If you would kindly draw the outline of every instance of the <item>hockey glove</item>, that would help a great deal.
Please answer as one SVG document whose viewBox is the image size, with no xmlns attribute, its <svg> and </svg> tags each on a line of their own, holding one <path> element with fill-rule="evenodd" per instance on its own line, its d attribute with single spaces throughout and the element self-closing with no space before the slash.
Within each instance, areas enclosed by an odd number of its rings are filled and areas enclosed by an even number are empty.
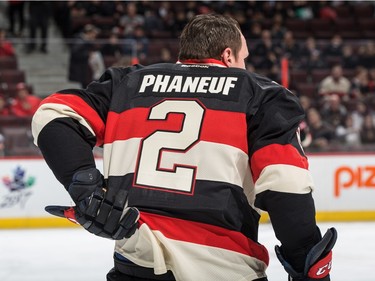
<svg viewBox="0 0 375 281">
<path fill-rule="evenodd" d="M 335 228 L 330 228 L 323 237 L 321 241 L 314 246 L 307 255 L 303 272 L 296 272 L 293 268 L 285 259 L 282 253 L 282 247 L 276 246 L 275 247 L 276 254 L 279 260 L 282 264 L 289 275 L 289 281 L 311 281 L 315 280 L 324 281 L 329 281 L 330 279 L 329 273 L 331 269 L 332 257 L 332 249 L 336 242 L 337 238 L 337 232 Z"/>
<path fill-rule="evenodd" d="M 101 237 L 117 240 L 130 237 L 135 231 L 137 227 L 137 222 L 139 218 L 139 212 L 137 208 L 133 207 L 127 207 L 127 198 L 128 192 L 120 188 L 110 188 L 106 189 L 104 186 L 104 179 L 99 170 L 95 168 L 79 171 L 74 174 L 72 182 L 68 188 L 68 191 L 76 206 L 72 207 L 62 206 L 48 206 L 44 209 L 51 214 L 61 217 L 64 217 L 74 222 L 79 224 L 91 233 Z"/>
</svg>

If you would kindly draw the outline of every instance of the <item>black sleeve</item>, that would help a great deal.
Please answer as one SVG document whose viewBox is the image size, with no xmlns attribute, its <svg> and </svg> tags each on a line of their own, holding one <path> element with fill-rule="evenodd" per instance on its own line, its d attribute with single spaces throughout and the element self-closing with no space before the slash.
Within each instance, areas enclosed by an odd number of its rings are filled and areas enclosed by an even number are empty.
<svg viewBox="0 0 375 281">
<path fill-rule="evenodd" d="M 308 160 L 301 146 L 298 135 L 298 126 L 304 118 L 304 111 L 299 102 L 298 98 L 289 91 L 277 84 L 257 79 L 256 95 L 251 103 L 248 125 L 249 135 L 249 154 L 256 195 L 255 206 L 269 213 L 269 215 L 277 238 L 281 243 L 286 259 L 297 270 L 302 272 L 307 253 L 320 239 L 320 232 L 316 225 L 314 200 L 311 193 L 314 186 L 311 175 L 308 169 Z"/>
<path fill-rule="evenodd" d="M 92 150 L 95 144 L 95 137 L 84 127 L 75 120 L 71 118 L 59 118 L 52 121 L 45 126 L 38 137 L 38 145 L 43 155 L 48 166 L 53 172 L 55 176 L 64 186 L 67 189 L 75 172 L 79 170 L 95 167 L 95 163 Z"/>
<path fill-rule="evenodd" d="M 267 211 L 269 215 L 277 238 L 281 243 L 286 260 L 292 265 L 295 270 L 300 271 L 304 270 L 304 264 L 307 254 L 314 245 L 321 240 L 320 232 L 316 225 L 315 214 L 315 208 L 313 198 L 311 193 L 305 194 L 297 194 L 268 191 L 264 191 L 256 196 L 255 206 Z"/>
<path fill-rule="evenodd" d="M 68 89 L 60 91 L 46 98 L 34 116 L 32 125 L 36 128 L 33 133 L 36 143 L 40 149 L 48 165 L 58 180 L 67 188 L 71 182 L 72 176 L 78 170 L 95 167 L 95 163 L 92 150 L 95 145 L 101 145 L 104 138 L 105 126 L 106 120 L 110 105 L 113 90 L 120 82 L 128 70 L 125 68 L 109 68 L 102 76 L 99 80 L 91 83 L 85 90 L 81 89 Z"/>
</svg>

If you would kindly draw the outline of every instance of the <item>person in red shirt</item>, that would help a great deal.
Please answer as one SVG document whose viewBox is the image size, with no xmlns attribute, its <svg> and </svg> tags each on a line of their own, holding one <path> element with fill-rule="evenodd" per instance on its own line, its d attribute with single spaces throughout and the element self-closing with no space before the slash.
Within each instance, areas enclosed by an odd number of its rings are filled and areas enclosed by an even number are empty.
<svg viewBox="0 0 375 281">
<path fill-rule="evenodd" d="M 10 41 L 6 39 L 6 32 L 4 29 L 0 28 L 0 57 L 13 56 L 15 55 L 15 51 L 13 46 L 11 42 Z"/>
<path fill-rule="evenodd" d="M 42 99 L 38 97 L 31 94 L 26 84 L 21 82 L 17 84 L 17 94 L 13 102 L 11 109 L 13 115 L 22 117 L 31 116 L 34 114 L 38 107 Z"/>
</svg>

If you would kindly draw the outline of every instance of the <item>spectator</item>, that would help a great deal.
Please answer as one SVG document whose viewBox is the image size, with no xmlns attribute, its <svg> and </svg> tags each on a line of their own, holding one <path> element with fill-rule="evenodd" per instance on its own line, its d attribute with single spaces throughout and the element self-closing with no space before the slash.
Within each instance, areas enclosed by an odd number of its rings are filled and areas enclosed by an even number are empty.
<svg viewBox="0 0 375 281">
<path fill-rule="evenodd" d="M 250 28 L 246 33 L 246 38 L 248 38 L 252 40 L 261 39 L 262 31 L 262 27 L 260 23 L 258 22 L 254 22 L 250 23 Z"/>
<path fill-rule="evenodd" d="M 115 16 L 116 10 L 116 1 L 102 1 L 92 0 L 90 1 L 85 1 L 85 5 L 86 15 L 90 17 L 95 17 L 100 16 L 104 17 L 111 16 Z"/>
<path fill-rule="evenodd" d="M 16 36 L 18 37 L 22 35 L 24 28 L 25 24 L 24 7 L 25 1 L 21 0 L 9 0 L 8 3 L 8 11 L 9 27 L 9 31 L 12 36 Z"/>
<path fill-rule="evenodd" d="M 299 98 L 301 105 L 303 108 L 306 113 L 312 106 L 313 106 L 311 98 L 307 96 L 303 95 L 302 94 Z"/>
<path fill-rule="evenodd" d="M 72 28 L 73 22 L 71 17 L 72 11 L 72 7 L 75 3 L 72 1 L 56 1 L 53 6 L 53 18 L 56 25 L 59 30 L 64 38 L 70 38 L 73 36 L 72 32 Z"/>
<path fill-rule="evenodd" d="M 188 21 L 187 15 L 185 11 L 183 10 L 178 10 L 176 13 L 176 14 L 173 26 L 173 35 L 178 36 L 181 31 Z"/>
<path fill-rule="evenodd" d="M 126 37 L 127 39 L 131 39 L 135 40 L 134 44 L 125 44 L 124 47 L 124 54 L 126 55 L 130 55 L 134 57 L 138 57 L 140 60 L 144 60 L 147 57 L 148 51 L 149 40 L 146 35 L 143 27 L 142 26 L 138 26 L 134 28 L 134 30 L 133 34 Z M 134 47 L 135 45 L 135 49 L 134 51 Z"/>
<path fill-rule="evenodd" d="M 314 16 L 312 5 L 310 3 L 306 3 L 310 1 L 293 1 L 293 3 L 294 17 L 298 19 L 304 20 L 308 20 L 313 18 Z"/>
<path fill-rule="evenodd" d="M 363 66 L 367 68 L 370 68 L 374 67 L 375 63 L 375 46 L 373 42 L 371 41 L 369 41 L 364 44 L 361 45 L 358 50 L 359 61 L 359 65 Z"/>
<path fill-rule="evenodd" d="M 336 135 L 338 140 L 344 144 L 350 147 L 356 147 L 360 146 L 361 142 L 360 133 L 360 129 L 356 128 L 354 124 L 352 115 L 347 115 L 344 119 L 342 123 L 337 126 L 336 131 Z"/>
<path fill-rule="evenodd" d="M 6 38 L 6 30 L 0 27 L 0 57 L 13 56 L 15 56 L 15 50 L 12 43 L 8 40 Z"/>
<path fill-rule="evenodd" d="M 90 24 L 84 26 L 83 30 L 76 39 L 72 46 L 70 50 L 69 69 L 69 81 L 79 82 L 84 89 L 92 79 L 92 76 L 90 68 L 89 63 L 90 52 L 93 50 L 93 46 L 98 35 L 100 31 L 98 28 Z"/>
<path fill-rule="evenodd" d="M 301 144 L 303 148 L 306 148 L 310 146 L 312 142 L 312 137 L 309 126 L 305 120 L 304 120 L 300 123 L 299 128 L 299 132 Z"/>
<path fill-rule="evenodd" d="M 6 116 L 10 115 L 9 105 L 7 100 L 4 95 L 0 94 L 0 117 L 2 116 Z"/>
<path fill-rule="evenodd" d="M 355 107 L 350 113 L 351 117 L 352 116 L 354 127 L 357 129 L 361 129 L 365 117 L 369 112 L 367 105 L 362 101 L 360 100 L 358 100 L 355 105 Z"/>
<path fill-rule="evenodd" d="M 253 52 L 254 57 L 255 56 L 264 57 L 271 52 L 275 54 L 277 54 L 277 52 L 280 52 L 280 49 L 277 49 L 277 47 L 274 43 L 272 39 L 271 32 L 268 30 L 266 29 L 262 31 L 261 36 L 261 41 L 258 43 L 257 43 Z"/>
<path fill-rule="evenodd" d="M 337 94 L 345 100 L 348 100 L 350 92 L 351 84 L 349 80 L 345 77 L 343 75 L 343 70 L 341 66 L 342 65 L 336 64 L 338 65 L 333 66 L 331 70 L 331 74 L 325 78 L 324 78 L 320 84 L 319 93 L 320 95 L 325 96 L 333 94 Z"/>
<path fill-rule="evenodd" d="M 308 36 L 310 37 L 306 38 L 305 42 L 302 48 L 301 49 L 301 56 L 304 56 L 309 57 L 316 52 L 320 54 L 320 50 L 317 47 L 316 41 L 314 37 L 312 36 Z"/>
<path fill-rule="evenodd" d="M 160 61 L 158 62 L 163 63 L 169 63 L 174 62 L 177 60 L 173 60 L 172 57 L 171 53 L 169 49 L 164 47 L 165 48 L 161 48 L 160 53 Z"/>
<path fill-rule="evenodd" d="M 271 27 L 271 29 L 272 39 L 277 40 L 279 41 L 283 39 L 285 34 L 287 30 L 283 24 L 283 17 L 281 13 L 276 13 L 273 19 L 273 23 Z"/>
<path fill-rule="evenodd" d="M 323 120 L 319 112 L 316 108 L 312 107 L 307 112 L 307 122 L 309 126 L 312 139 L 311 143 L 309 147 L 316 149 L 324 149 L 328 148 L 331 143 L 335 138 L 335 131 L 333 127 L 328 123 Z"/>
<path fill-rule="evenodd" d="M 98 80 L 105 70 L 105 66 L 103 57 L 100 51 L 95 45 L 91 45 L 91 50 L 90 48 L 89 54 L 88 63 L 91 74 L 91 80 Z"/>
<path fill-rule="evenodd" d="M 314 69 L 322 69 L 327 67 L 327 63 L 322 59 L 322 55 L 320 50 L 317 48 L 316 41 L 314 37 L 311 36 L 306 39 L 304 46 L 301 49 L 301 59 L 300 57 L 302 67 L 307 68 L 308 72 L 310 72 Z"/>
<path fill-rule="evenodd" d="M 114 27 L 111 32 L 109 37 L 105 44 L 100 48 L 101 53 L 104 57 L 106 56 L 110 56 L 114 57 L 119 58 L 123 55 L 123 49 L 120 42 L 119 35 L 119 29 L 118 27 Z"/>
<path fill-rule="evenodd" d="M 301 49 L 301 48 L 298 42 L 294 39 L 293 34 L 291 31 L 287 31 L 284 35 L 284 37 L 281 43 L 281 48 L 283 55 L 289 58 L 289 62 L 291 67 L 295 67 L 299 64 L 299 60 Z"/>
<path fill-rule="evenodd" d="M 341 57 L 343 56 L 343 41 L 340 35 L 337 34 L 332 37 L 329 45 L 325 48 L 324 52 L 324 56 L 328 56 Z"/>
<path fill-rule="evenodd" d="M 368 91 L 370 91 L 366 94 L 373 94 L 374 96 L 375 92 L 375 68 L 373 64 L 372 68 L 369 69 L 369 76 Z"/>
<path fill-rule="evenodd" d="M 9 27 L 9 23 L 7 13 L 9 9 L 8 8 L 8 2 L 6 1 L 0 1 L 0 27 L 6 29 L 7 31 Z"/>
<path fill-rule="evenodd" d="M 307 58 L 306 62 L 305 60 L 301 60 L 301 67 L 304 68 L 310 73 L 315 69 L 325 69 L 327 68 L 327 64 L 325 60 L 322 57 L 320 52 L 314 52 Z"/>
<path fill-rule="evenodd" d="M 131 56 L 123 56 L 117 60 L 116 61 L 113 65 L 110 66 L 112 67 L 128 67 L 132 65 L 133 60 Z"/>
<path fill-rule="evenodd" d="M 275 65 L 276 67 L 279 62 L 275 53 L 271 51 L 270 51 L 263 57 L 262 57 L 258 64 L 255 66 L 260 69 L 267 70 L 267 75 L 271 73 L 275 74 L 275 68 L 273 68 Z M 276 69 L 279 71 L 279 68 Z"/>
<path fill-rule="evenodd" d="M 345 119 L 347 115 L 347 111 L 346 107 L 342 104 L 339 96 L 335 94 L 326 97 L 325 102 L 321 110 L 321 115 L 323 119 L 331 125 L 331 126 L 336 127 Z"/>
<path fill-rule="evenodd" d="M 337 16 L 337 14 L 334 8 L 329 5 L 331 4 L 327 3 L 329 1 L 319 1 L 319 7 L 320 5 L 319 14 L 320 18 L 332 21 L 336 20 Z"/>
<path fill-rule="evenodd" d="M 351 82 L 351 92 L 352 96 L 358 99 L 362 97 L 368 92 L 369 92 L 371 87 L 369 77 L 369 70 L 363 67 L 358 67 L 357 69 L 357 73 L 353 78 Z"/>
<path fill-rule="evenodd" d="M 48 1 L 28 1 L 29 9 L 29 34 L 31 42 L 27 45 L 26 52 L 30 53 L 34 51 L 36 46 L 36 42 L 37 32 L 40 31 L 40 51 L 43 53 L 47 53 L 47 39 L 48 35 L 49 19 L 52 12 L 51 8 L 51 3 Z"/>
<path fill-rule="evenodd" d="M 145 18 L 144 27 L 147 32 L 147 35 L 151 37 L 158 37 L 159 34 L 164 32 L 164 26 L 161 18 L 160 18 L 155 10 L 148 10 L 145 14 Z M 176 28 L 175 32 L 178 32 L 179 35 L 180 30 L 177 31 L 177 29 Z"/>
<path fill-rule="evenodd" d="M 4 157 L 5 155 L 5 140 L 4 136 L 0 133 L 0 158 Z"/>
<path fill-rule="evenodd" d="M 120 18 L 119 23 L 120 25 L 123 29 L 123 36 L 127 37 L 129 36 L 133 36 L 134 34 L 135 28 L 139 26 L 143 26 L 145 21 L 144 17 L 142 15 L 138 14 L 137 9 L 136 3 L 132 2 L 127 2 L 126 10 L 126 14 Z"/>
<path fill-rule="evenodd" d="M 347 44 L 343 46 L 343 55 L 342 60 L 343 64 L 343 68 L 348 69 L 353 69 L 357 67 L 359 62 L 358 55 L 353 51 L 353 47 L 351 45 Z"/>
<path fill-rule="evenodd" d="M 375 126 L 374 122 L 373 117 L 371 114 L 368 114 L 364 117 L 364 121 L 362 126 L 360 135 L 362 144 L 375 144 Z"/>
<path fill-rule="evenodd" d="M 38 107 L 42 99 L 38 97 L 31 94 L 26 84 L 24 83 L 18 83 L 16 89 L 17 87 L 17 93 L 15 98 L 13 102 L 12 101 L 11 111 L 15 116 L 24 117 L 30 117 L 34 114 Z"/>
<path fill-rule="evenodd" d="M 300 134 L 300 138 L 302 146 L 305 148 L 311 145 L 312 139 L 312 137 L 309 126 L 306 120 L 306 119 L 302 121 L 299 126 Z M 305 112 L 307 112 L 312 106 L 312 101 L 310 97 L 304 95 L 300 95 L 302 96 L 299 96 L 300 103 Z"/>
</svg>

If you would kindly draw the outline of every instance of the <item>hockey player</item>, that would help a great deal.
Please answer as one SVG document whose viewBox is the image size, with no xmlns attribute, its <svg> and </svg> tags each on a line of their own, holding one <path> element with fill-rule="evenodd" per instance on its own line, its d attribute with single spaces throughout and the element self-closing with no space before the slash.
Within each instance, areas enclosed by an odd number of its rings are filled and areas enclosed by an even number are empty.
<svg viewBox="0 0 375 281">
<path fill-rule="evenodd" d="M 237 22 L 227 17 L 212 14 L 195 16 L 187 25 L 181 34 L 179 60 L 176 64 L 163 63 L 144 67 L 139 65 L 123 68 L 109 68 L 98 81 L 94 81 L 85 89 L 69 89 L 57 92 L 44 100 L 33 118 L 32 127 L 35 142 L 40 148 L 49 166 L 75 202 L 75 207 L 49 206 L 47 211 L 76 221 L 92 234 L 115 240 L 114 267 L 107 275 L 107 281 L 144 280 L 212 281 L 267 280 L 266 273 L 269 258 L 266 248 L 258 243 L 259 210 L 268 211 L 280 246 L 276 246 L 276 252 L 291 280 L 329 280 L 332 252 L 337 233 L 333 227 L 322 237 L 316 224 L 314 204 L 312 195 L 313 185 L 307 161 L 298 139 L 298 125 L 303 120 L 304 112 L 295 96 L 279 84 L 245 70 L 245 58 L 249 55 L 246 43 Z M 104 176 L 97 170 L 92 154 L 94 145 L 103 147 Z"/>
</svg>

